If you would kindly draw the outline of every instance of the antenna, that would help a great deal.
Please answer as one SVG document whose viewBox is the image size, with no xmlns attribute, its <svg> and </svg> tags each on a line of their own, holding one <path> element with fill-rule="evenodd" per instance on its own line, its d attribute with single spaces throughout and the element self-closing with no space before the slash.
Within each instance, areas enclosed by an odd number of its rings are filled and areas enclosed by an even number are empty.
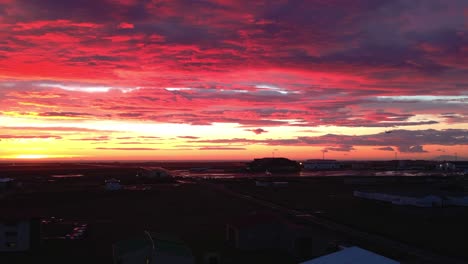
<svg viewBox="0 0 468 264">
<path fill-rule="evenodd" d="M 275 158 L 275 151 L 278 151 L 278 149 L 273 149 L 272 153 L 272 157 Z"/>
</svg>

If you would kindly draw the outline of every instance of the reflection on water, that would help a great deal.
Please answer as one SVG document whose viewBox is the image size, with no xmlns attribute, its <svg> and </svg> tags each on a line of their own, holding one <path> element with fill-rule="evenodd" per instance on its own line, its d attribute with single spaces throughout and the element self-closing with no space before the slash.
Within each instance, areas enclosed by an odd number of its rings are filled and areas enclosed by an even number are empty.
<svg viewBox="0 0 468 264">
<path fill-rule="evenodd" d="M 292 174 L 284 173 L 273 173 L 271 176 L 260 173 L 232 173 L 228 172 L 224 173 L 216 172 L 200 172 L 194 173 L 187 170 L 178 170 L 176 175 L 180 177 L 212 178 L 232 178 L 255 177 L 272 177 L 289 177 L 287 176 L 296 177 L 332 177 L 355 176 L 365 177 L 380 176 L 378 177 L 393 176 L 418 177 L 425 176 L 446 176 L 442 173 L 437 171 L 393 171 L 395 170 L 387 171 L 355 171 L 351 170 L 329 171 L 302 171 L 299 173 Z"/>
<path fill-rule="evenodd" d="M 82 177 L 85 175 L 81 174 L 61 174 L 59 175 L 51 175 L 52 178 L 71 178 Z"/>
<path fill-rule="evenodd" d="M 204 179 L 215 178 L 237 178 L 260 177 L 332 177 L 355 176 L 364 177 L 369 176 L 367 177 L 377 176 L 381 177 L 390 176 L 418 177 L 425 176 L 446 176 L 448 174 L 437 171 L 397 171 L 393 170 L 385 171 L 372 171 L 350 170 L 328 171 L 302 171 L 298 173 L 272 173 L 271 175 L 267 175 L 264 173 L 232 172 L 221 172 L 218 170 L 214 171 L 196 172 L 189 170 L 172 170 L 171 172 L 174 176 L 183 178 L 186 177 L 191 177 Z M 55 175 L 51 175 L 52 178 L 72 178 L 83 177 L 83 174 L 59 174 Z"/>
</svg>

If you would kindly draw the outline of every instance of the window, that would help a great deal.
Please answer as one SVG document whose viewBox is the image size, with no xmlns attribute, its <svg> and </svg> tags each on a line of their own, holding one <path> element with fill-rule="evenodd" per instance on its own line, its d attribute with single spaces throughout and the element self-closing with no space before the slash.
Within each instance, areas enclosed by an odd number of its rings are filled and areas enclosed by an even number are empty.
<svg viewBox="0 0 468 264">
<path fill-rule="evenodd" d="M 15 242 L 6 242 L 5 244 L 7 248 L 15 248 L 17 245 L 17 243 Z"/>
<path fill-rule="evenodd" d="M 235 244 L 236 238 L 236 230 L 233 228 L 229 226 L 228 228 L 227 241 L 230 243 Z"/>
<path fill-rule="evenodd" d="M 219 264 L 219 257 L 217 256 L 209 256 L 208 260 L 208 264 Z"/>
<path fill-rule="evenodd" d="M 2 224 L 6 227 L 17 227 L 18 223 L 14 221 L 7 221 Z"/>
<path fill-rule="evenodd" d="M 5 231 L 5 235 L 7 238 L 16 237 L 17 237 L 18 233 L 15 231 L 7 231 L 6 233 Z"/>
</svg>

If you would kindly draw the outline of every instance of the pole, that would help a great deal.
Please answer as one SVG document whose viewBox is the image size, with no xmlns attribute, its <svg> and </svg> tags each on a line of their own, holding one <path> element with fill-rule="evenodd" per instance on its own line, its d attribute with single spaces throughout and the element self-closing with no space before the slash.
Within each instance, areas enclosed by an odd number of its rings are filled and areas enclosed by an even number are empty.
<svg viewBox="0 0 468 264">
<path fill-rule="evenodd" d="M 148 231 L 145 230 L 144 232 L 148 237 L 150 239 L 152 248 L 151 249 L 151 255 L 149 261 L 149 263 L 152 263 L 153 261 L 154 255 L 155 257 L 155 244 L 153 239 L 151 235 Z"/>
</svg>

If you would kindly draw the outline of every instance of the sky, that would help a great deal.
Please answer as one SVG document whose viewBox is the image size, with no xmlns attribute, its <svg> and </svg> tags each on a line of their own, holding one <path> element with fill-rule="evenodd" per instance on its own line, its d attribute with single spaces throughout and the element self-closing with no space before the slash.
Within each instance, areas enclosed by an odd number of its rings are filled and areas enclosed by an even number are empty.
<svg viewBox="0 0 468 264">
<path fill-rule="evenodd" d="M 396 159 L 468 159 L 468 2 L 464 0 L 292 0 L 194 0 L 190 1 L 174 0 L 0 0 L 0 160 L 26 159 L 105 160 L 248 160 L 261 157 L 285 157 L 298 160 L 321 158 L 344 160 Z"/>
</svg>

